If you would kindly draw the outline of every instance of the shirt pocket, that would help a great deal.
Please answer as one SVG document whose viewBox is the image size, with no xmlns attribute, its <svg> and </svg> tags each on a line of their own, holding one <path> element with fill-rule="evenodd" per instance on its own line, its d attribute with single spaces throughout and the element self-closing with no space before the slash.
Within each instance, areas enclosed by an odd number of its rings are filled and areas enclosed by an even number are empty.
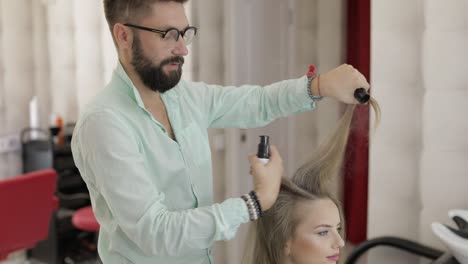
<svg viewBox="0 0 468 264">
<path fill-rule="evenodd" d="M 202 165 L 206 163 L 210 160 L 211 155 L 208 138 L 207 131 L 202 131 L 202 129 L 194 123 L 192 123 L 182 131 L 182 137 L 183 143 L 182 147 L 184 150 L 184 155 L 194 161 L 195 165 Z"/>
</svg>

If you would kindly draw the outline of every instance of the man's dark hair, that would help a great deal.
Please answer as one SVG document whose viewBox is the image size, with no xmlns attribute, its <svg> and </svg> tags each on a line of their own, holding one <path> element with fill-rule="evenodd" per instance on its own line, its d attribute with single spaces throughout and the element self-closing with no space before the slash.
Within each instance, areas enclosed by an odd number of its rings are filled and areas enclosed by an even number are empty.
<svg viewBox="0 0 468 264">
<path fill-rule="evenodd" d="M 151 10 L 151 5 L 157 2 L 171 2 L 184 3 L 189 0 L 103 0 L 104 7 L 104 11 L 105 15 L 110 31 L 112 32 L 113 28 L 116 23 L 136 23 L 142 18 L 146 16 Z"/>
</svg>

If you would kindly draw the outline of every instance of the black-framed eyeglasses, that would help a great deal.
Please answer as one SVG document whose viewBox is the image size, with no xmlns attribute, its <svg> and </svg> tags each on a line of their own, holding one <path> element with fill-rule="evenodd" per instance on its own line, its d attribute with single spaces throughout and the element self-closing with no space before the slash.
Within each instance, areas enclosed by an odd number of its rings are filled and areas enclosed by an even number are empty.
<svg viewBox="0 0 468 264">
<path fill-rule="evenodd" d="M 171 28 L 165 31 L 146 27 L 125 23 L 125 26 L 134 28 L 160 34 L 165 41 L 173 41 L 174 43 L 178 41 L 181 35 L 185 42 L 185 45 L 190 45 L 193 40 L 197 32 L 197 28 L 195 27 L 190 26 L 181 31 L 175 28 Z"/>
</svg>

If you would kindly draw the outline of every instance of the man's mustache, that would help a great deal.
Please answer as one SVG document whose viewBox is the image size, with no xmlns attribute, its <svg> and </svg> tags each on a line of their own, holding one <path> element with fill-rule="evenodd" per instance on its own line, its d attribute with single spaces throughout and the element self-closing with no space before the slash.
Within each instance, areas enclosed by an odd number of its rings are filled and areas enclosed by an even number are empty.
<svg viewBox="0 0 468 264">
<path fill-rule="evenodd" d="M 176 63 L 180 63 L 178 64 L 183 65 L 184 63 L 184 58 L 180 56 L 173 56 L 175 57 L 171 57 L 164 60 L 160 63 L 161 67 L 167 64 Z"/>
</svg>

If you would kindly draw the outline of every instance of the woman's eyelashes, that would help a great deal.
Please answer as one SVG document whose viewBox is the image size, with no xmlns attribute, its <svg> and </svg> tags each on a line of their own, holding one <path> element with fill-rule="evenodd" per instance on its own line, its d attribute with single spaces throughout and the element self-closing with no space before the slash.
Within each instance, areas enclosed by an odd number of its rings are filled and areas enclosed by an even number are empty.
<svg viewBox="0 0 468 264">
<path fill-rule="evenodd" d="M 317 234 L 320 236 L 326 236 L 328 234 L 328 230 L 323 230 L 325 231 L 319 231 Z"/>
<path fill-rule="evenodd" d="M 330 230 L 321 230 L 316 233 L 320 236 L 327 236 L 329 234 Z M 339 233 L 341 233 L 342 229 L 342 227 L 340 226 L 336 228 L 336 231 Z"/>
</svg>

